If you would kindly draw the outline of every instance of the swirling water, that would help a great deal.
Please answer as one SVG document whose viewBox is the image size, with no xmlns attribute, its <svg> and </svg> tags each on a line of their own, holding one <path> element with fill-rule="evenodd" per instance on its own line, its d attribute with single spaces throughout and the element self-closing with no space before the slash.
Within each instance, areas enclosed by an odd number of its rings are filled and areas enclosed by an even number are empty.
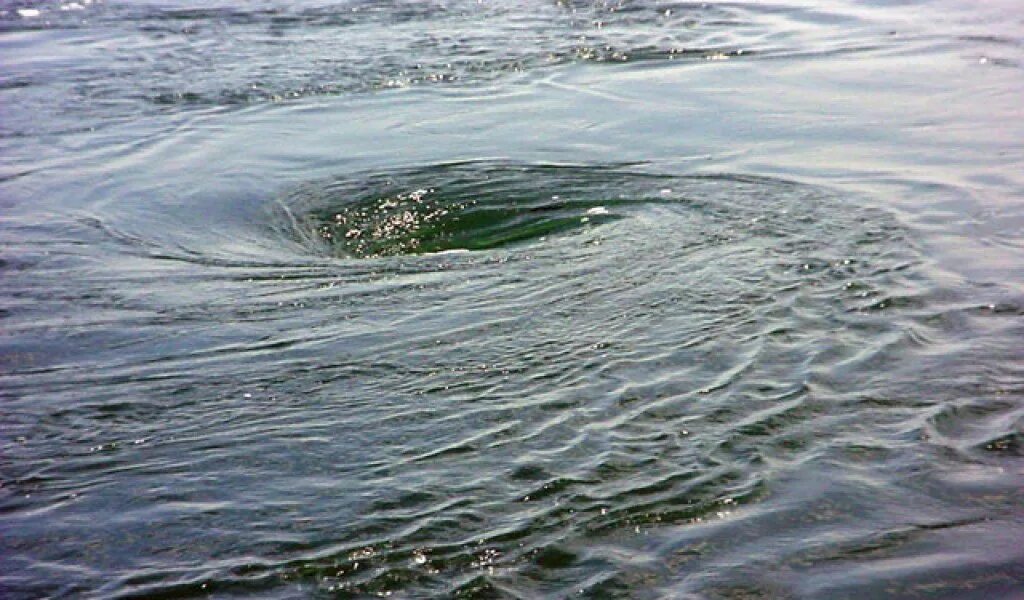
<svg viewBox="0 0 1024 600">
<path fill-rule="evenodd" d="M 0 591 L 4 597 L 197 597 L 992 598 L 1021 594 L 1023 576 L 1024 280 L 1024 12 L 1013 2 L 833 0 L 826 2 L 516 2 L 361 0 L 231 2 L 4 2 L 0 8 L 0 282 Z"/>
</svg>

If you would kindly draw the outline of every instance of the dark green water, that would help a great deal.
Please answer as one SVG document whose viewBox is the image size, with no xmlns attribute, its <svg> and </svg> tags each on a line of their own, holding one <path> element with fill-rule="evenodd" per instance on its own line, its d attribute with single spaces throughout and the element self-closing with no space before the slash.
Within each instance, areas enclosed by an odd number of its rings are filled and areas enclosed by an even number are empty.
<svg viewBox="0 0 1024 600">
<path fill-rule="evenodd" d="M 209 3 L 81 1 L 0 4 L 0 598 L 120 598 L 1014 598 L 1023 592 L 1024 376 L 1024 11 L 1015 3 L 849 1 L 766 3 L 370 1 Z"/>
</svg>

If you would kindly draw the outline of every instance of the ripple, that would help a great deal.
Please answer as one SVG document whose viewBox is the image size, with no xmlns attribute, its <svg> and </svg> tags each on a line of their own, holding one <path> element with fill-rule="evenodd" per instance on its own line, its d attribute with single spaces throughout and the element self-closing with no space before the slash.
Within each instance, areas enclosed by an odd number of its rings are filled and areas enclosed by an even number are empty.
<svg viewBox="0 0 1024 600">
<path fill-rule="evenodd" d="M 30 131 L 72 131 L 83 125 L 60 118 L 72 107 L 88 107 L 91 128 L 143 113 L 172 113 L 280 102 L 325 95 L 355 94 L 422 86 L 478 88 L 573 64 L 703 64 L 714 62 L 880 51 L 891 45 L 886 32 L 847 13 L 738 4 L 640 2 L 477 2 L 473 0 L 410 2 L 402 0 L 320 2 L 311 0 L 299 3 L 261 2 L 251 7 L 179 8 L 142 3 L 80 3 L 77 10 L 60 10 L 52 2 L 41 2 L 37 18 L 20 18 L 16 11 L 0 11 L 0 32 L 17 35 L 33 31 L 64 51 L 45 59 L 60 61 L 54 73 L 39 69 L 40 56 L 15 54 L 9 69 L 8 105 L 34 104 L 52 116 L 46 125 L 16 117 L 4 126 L 5 135 L 23 135 Z"/>
<path fill-rule="evenodd" d="M 823 574 L 838 563 L 883 568 L 944 531 L 917 523 L 958 523 L 1007 514 L 1014 500 L 998 473 L 1020 458 L 1018 369 L 1013 368 L 1019 300 L 981 304 L 968 287 L 944 287 L 932 279 L 907 231 L 888 213 L 828 189 L 777 179 L 729 173 L 689 176 L 651 172 L 646 165 L 579 165 L 473 161 L 341 175 L 307 182 L 263 201 L 267 210 L 203 235 L 168 227 L 151 239 L 101 220 L 64 231 L 79 254 L 21 269 L 1 265 L 19 298 L 6 320 L 8 344 L 21 350 L 5 377 L 7 443 L 0 511 L 7 525 L 5 548 L 27 557 L 33 581 L 63 581 L 111 596 L 231 594 L 563 595 L 573 593 L 623 595 L 653 586 L 680 594 L 792 589 L 785 579 L 762 576 L 770 563 L 814 573 L 813 585 L 830 587 Z M 978 361 L 966 339 L 983 335 L 1007 359 Z M 42 352 L 58 338 L 62 352 Z"/>
</svg>

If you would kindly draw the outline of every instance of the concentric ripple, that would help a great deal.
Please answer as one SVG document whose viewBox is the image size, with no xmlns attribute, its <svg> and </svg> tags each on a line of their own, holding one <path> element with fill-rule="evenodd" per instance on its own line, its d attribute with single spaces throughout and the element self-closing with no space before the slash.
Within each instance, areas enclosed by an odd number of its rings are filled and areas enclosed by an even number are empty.
<svg viewBox="0 0 1024 600">
<path fill-rule="evenodd" d="M 0 0 L 0 598 L 49 598 L 930 598 L 982 600 L 1018 597 L 1024 577 L 1024 258 L 1024 122 L 1019 118 L 1024 52 L 1019 1 L 763 0 Z"/>
<path fill-rule="evenodd" d="M 47 315 L 9 319 L 8 343 L 20 349 L 7 377 L 6 449 L 3 542 L 39 595 L 174 596 L 218 595 L 459 597 L 678 596 L 694 593 L 774 595 L 787 582 L 825 594 L 835 565 L 877 570 L 968 528 L 1005 551 L 914 567 L 907 578 L 954 586 L 980 576 L 1016 577 L 1010 542 L 992 525 L 1011 517 L 1015 499 L 1007 485 L 982 474 L 1019 456 L 1013 369 L 998 373 L 1002 385 L 984 384 L 972 350 L 952 343 L 972 331 L 1011 343 L 1017 304 L 988 309 L 930 279 L 904 229 L 886 213 L 819 188 L 773 179 L 732 175 L 668 176 L 625 166 L 571 166 L 470 162 L 340 177 L 307 183 L 277 198 L 272 227 L 249 231 L 259 244 L 294 248 L 293 262 L 266 265 L 139 256 L 75 271 L 82 299 L 46 300 L 56 285 L 41 268 L 18 283 L 20 306 L 41 306 Z M 90 354 L 83 370 L 70 342 L 64 354 L 32 353 L 53 323 Z M 886 577 L 843 582 L 846 597 L 877 595 Z M 132 330 L 111 338 L 106 319 L 131 313 Z M 67 311 L 88 300 L 97 317 Z M 956 480 L 968 464 L 976 477 Z M 899 507 L 927 507 L 908 517 Z"/>
</svg>

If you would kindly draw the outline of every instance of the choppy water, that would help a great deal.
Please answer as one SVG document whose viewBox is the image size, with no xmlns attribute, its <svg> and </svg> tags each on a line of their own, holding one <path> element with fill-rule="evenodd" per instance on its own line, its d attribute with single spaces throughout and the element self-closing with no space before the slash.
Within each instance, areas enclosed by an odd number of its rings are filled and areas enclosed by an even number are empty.
<svg viewBox="0 0 1024 600">
<path fill-rule="evenodd" d="M 2 2 L 0 30 L 0 591 L 3 597 L 204 597 L 1011 598 L 1024 591 L 1024 402 L 1024 12 L 1015 1 L 653 2 L 434 1 L 86 2 Z"/>
</svg>

